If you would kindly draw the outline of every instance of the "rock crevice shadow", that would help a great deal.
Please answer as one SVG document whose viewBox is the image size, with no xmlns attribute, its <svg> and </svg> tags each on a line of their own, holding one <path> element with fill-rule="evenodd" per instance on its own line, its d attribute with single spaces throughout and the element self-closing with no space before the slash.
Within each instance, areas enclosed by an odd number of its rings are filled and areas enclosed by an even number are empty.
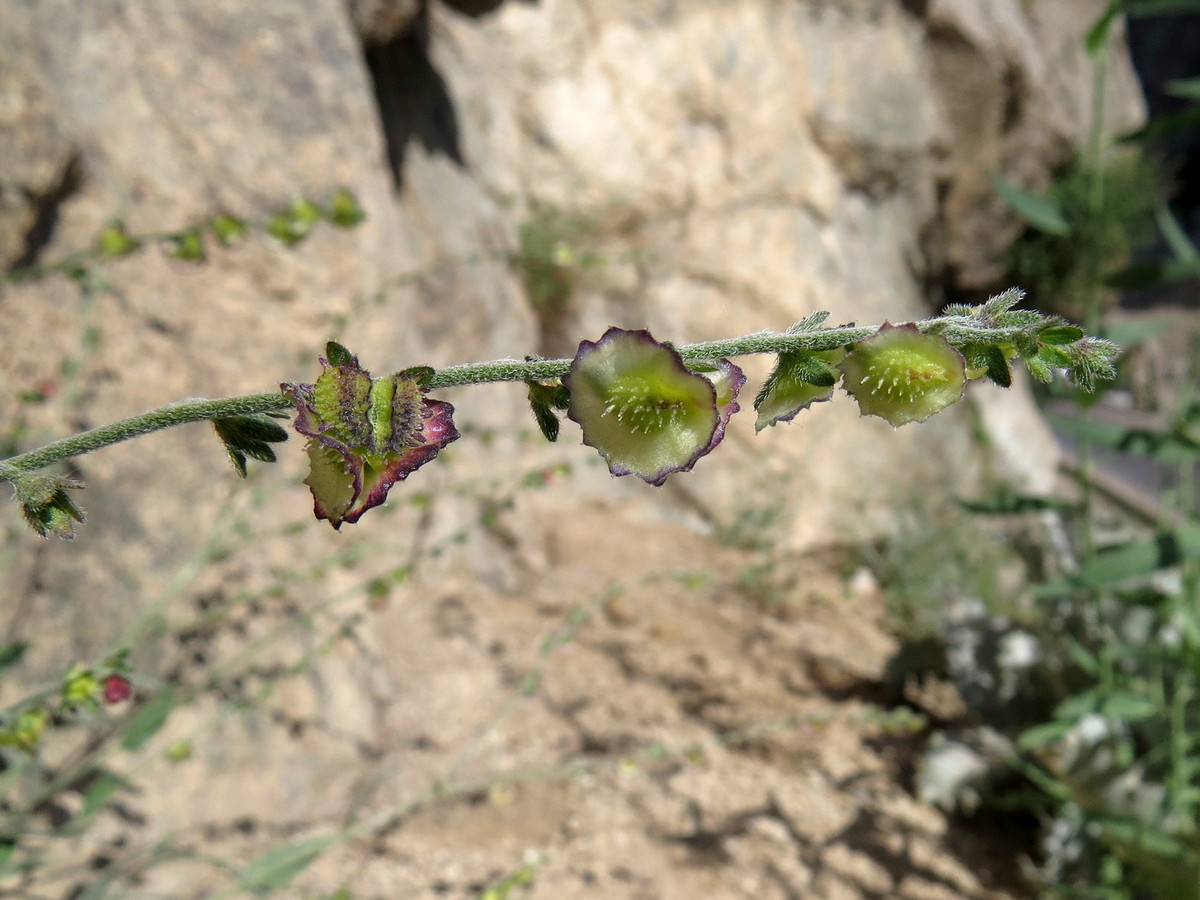
<svg viewBox="0 0 1200 900">
<path fill-rule="evenodd" d="M 409 145 L 416 139 L 428 153 L 444 155 L 460 166 L 465 165 L 461 150 L 458 117 L 445 80 L 430 60 L 428 10 L 423 10 L 405 31 L 383 42 L 364 42 L 364 56 L 371 79 L 385 142 L 388 162 L 396 190 L 402 188 L 405 159 Z"/>
</svg>

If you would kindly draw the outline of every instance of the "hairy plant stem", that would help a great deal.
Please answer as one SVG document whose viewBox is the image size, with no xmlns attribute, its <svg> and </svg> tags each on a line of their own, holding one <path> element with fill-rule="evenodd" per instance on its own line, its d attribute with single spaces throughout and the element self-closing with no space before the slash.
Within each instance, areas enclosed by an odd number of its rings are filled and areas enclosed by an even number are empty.
<svg viewBox="0 0 1200 900">
<path fill-rule="evenodd" d="M 0 461 L 0 480 L 10 480 L 22 474 L 129 439 L 178 425 L 242 415 L 279 411 L 291 407 L 291 400 L 277 392 L 230 398 L 186 400 L 87 431 L 47 445 L 41 448 Z"/>
<path fill-rule="evenodd" d="M 685 363 L 699 363 L 756 354 L 772 354 L 800 350 L 824 351 L 858 342 L 876 333 L 880 326 L 842 326 L 803 332 L 764 332 L 733 338 L 675 346 Z M 425 384 L 431 389 L 496 382 L 556 379 L 569 371 L 572 359 L 535 360 L 528 361 L 508 360 L 457 365 L 435 371 Z M 966 316 L 947 316 L 914 323 L 921 331 L 938 333 L 957 346 L 973 342 L 1002 342 L 1018 336 L 1025 329 L 990 327 Z"/>
<path fill-rule="evenodd" d="M 0 461 L 0 481 L 12 481 L 25 473 L 126 440 L 178 425 L 250 414 L 276 412 L 292 408 L 292 401 L 278 391 L 231 398 L 186 400 L 106 425 Z M 878 332 L 878 326 L 843 326 L 796 332 L 763 332 L 735 338 L 697 343 L 675 347 L 685 362 L 693 364 L 740 356 L 801 350 L 824 351 L 860 341 Z M 456 365 L 437 370 L 427 380 L 426 387 L 433 389 L 488 383 L 557 379 L 569 371 L 571 359 L 535 360 L 504 360 Z M 945 316 L 915 323 L 921 331 L 939 333 L 955 346 L 975 342 L 1002 342 L 1018 336 L 1024 329 L 993 327 L 967 316 Z"/>
</svg>

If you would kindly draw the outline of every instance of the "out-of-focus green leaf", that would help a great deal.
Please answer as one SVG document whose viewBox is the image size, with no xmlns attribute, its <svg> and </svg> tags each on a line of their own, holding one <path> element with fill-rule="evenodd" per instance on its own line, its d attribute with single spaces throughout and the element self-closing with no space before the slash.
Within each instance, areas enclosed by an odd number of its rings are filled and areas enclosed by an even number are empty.
<svg viewBox="0 0 1200 900">
<path fill-rule="evenodd" d="M 350 191 L 343 189 L 335 192 L 330 201 L 327 213 L 329 222 L 342 228 L 351 228 L 362 222 L 366 217 L 356 198 Z"/>
<path fill-rule="evenodd" d="M 1146 897 L 1165 898 L 1193 898 L 1200 870 L 1197 865 L 1197 855 L 1181 838 L 1134 819 L 1103 818 L 1098 822 L 1100 838 L 1138 872 L 1142 884 L 1146 885 Z"/>
<path fill-rule="evenodd" d="M 202 234 L 197 230 L 191 230 L 172 237 L 167 241 L 167 251 L 170 256 L 180 261 L 194 263 L 205 262 L 206 254 Z"/>
<path fill-rule="evenodd" d="M 1169 204 L 1161 200 L 1155 207 L 1155 221 L 1167 244 L 1178 259 L 1186 261 L 1200 261 L 1200 250 L 1195 245 L 1171 210 Z M 1200 78 L 1196 83 L 1200 86 Z"/>
<path fill-rule="evenodd" d="M 1200 260 L 1192 260 L 1172 258 L 1171 259 L 1134 263 L 1106 278 L 1105 282 L 1108 286 L 1122 290 L 1136 290 L 1176 283 L 1200 277 Z"/>
<path fill-rule="evenodd" d="M 290 209 L 294 224 L 298 229 L 302 228 L 306 231 L 327 215 L 317 204 L 305 198 L 301 198 L 294 201 Z"/>
<path fill-rule="evenodd" d="M 84 817 L 91 816 L 104 808 L 112 797 L 124 786 L 125 782 L 117 776 L 108 772 L 101 772 L 92 782 L 85 793 L 82 810 L 79 816 Z"/>
<path fill-rule="evenodd" d="M 267 223 L 266 232 L 286 246 L 291 247 L 302 241 L 308 232 L 308 227 L 302 222 L 285 213 L 281 213 L 272 217 Z"/>
<path fill-rule="evenodd" d="M 1089 30 L 1085 39 L 1085 46 L 1090 55 L 1095 56 L 1107 45 L 1112 24 L 1121 10 L 1122 4 L 1121 0 L 1113 0 L 1104 13 Z"/>
<path fill-rule="evenodd" d="M 1126 143 L 1150 142 L 1190 132 L 1200 125 L 1200 108 L 1189 107 L 1174 113 L 1157 116 L 1141 128 L 1121 136 L 1119 141 Z"/>
<path fill-rule="evenodd" d="M 1051 417 L 1052 425 L 1058 432 L 1081 438 L 1126 454 L 1149 457 L 1165 463 L 1177 463 L 1200 459 L 1200 444 L 1176 433 L 1145 428 L 1135 428 L 1113 423 L 1070 417 Z"/>
<path fill-rule="evenodd" d="M 229 246 L 244 236 L 247 230 L 247 226 L 242 220 L 226 214 L 221 214 L 214 217 L 211 223 L 212 230 L 218 241 L 225 246 Z"/>
<path fill-rule="evenodd" d="M 1129 692 L 1113 691 L 1103 697 L 1097 711 L 1105 717 L 1126 722 L 1131 722 L 1158 716 L 1166 716 L 1165 711 L 1150 698 Z"/>
<path fill-rule="evenodd" d="M 1043 596 L 1059 596 L 1077 589 L 1094 589 L 1108 586 L 1132 577 L 1145 575 L 1175 566 L 1185 561 L 1200 558 L 1200 524 L 1190 524 L 1170 532 L 1165 532 L 1150 540 L 1134 541 L 1112 550 L 1103 553 L 1068 577 L 1042 586 L 1036 593 Z"/>
<path fill-rule="evenodd" d="M 133 252 L 139 248 L 140 242 L 126 231 L 123 224 L 118 222 L 109 226 L 102 231 L 98 240 L 98 248 L 103 255 L 110 257 L 117 257 L 126 255 Z"/>
<path fill-rule="evenodd" d="M 335 837 L 326 836 L 301 840 L 269 850 L 253 861 L 239 877 L 239 887 L 253 894 L 264 895 L 288 886 L 295 877 L 308 866 L 335 841 Z"/>
<path fill-rule="evenodd" d="M 990 496 L 976 499 L 959 498 L 955 501 L 958 506 L 969 512 L 984 515 L 1010 515 L 1049 510 L 1068 510 L 1073 508 L 1074 504 L 1062 498 L 1027 495 L 1011 491 L 999 491 Z"/>
<path fill-rule="evenodd" d="M 1094 652 L 1078 639 L 1070 635 L 1066 642 L 1066 648 L 1071 658 L 1080 669 L 1098 679 L 1101 669 L 1100 661 Z"/>
<path fill-rule="evenodd" d="M 994 175 L 991 180 L 993 187 L 1000 199 L 1028 224 L 1043 232 L 1060 236 L 1069 236 L 1072 232 L 1072 226 L 1064 216 L 1060 205 L 1056 199 L 1052 197 L 1030 193 L 1019 188 L 999 175 Z"/>
<path fill-rule="evenodd" d="M 131 714 L 125 726 L 121 741 L 122 747 L 133 752 L 141 747 L 162 728 L 176 704 L 174 690 L 167 688 L 154 695 L 146 703 Z"/>
<path fill-rule="evenodd" d="M 1186 79 L 1173 80 L 1167 84 L 1165 91 L 1169 95 L 1196 102 L 1200 102 L 1200 78 L 1190 78 Z"/>
<path fill-rule="evenodd" d="M 1172 327 L 1170 322 L 1164 321 L 1138 320 L 1130 319 L 1110 321 L 1104 324 L 1103 336 L 1115 342 L 1124 348 L 1129 348 L 1142 342 Z"/>
<path fill-rule="evenodd" d="M 1128 18 L 1139 18 L 1181 13 L 1193 13 L 1200 12 L 1200 0 L 1122 0 L 1115 3 Z"/>
<path fill-rule="evenodd" d="M 1029 751 L 1055 742 L 1063 738 L 1073 728 L 1075 723 L 1070 721 L 1054 720 L 1031 728 L 1022 733 L 1018 741 L 1018 747 L 1022 750 Z"/>
<path fill-rule="evenodd" d="M 1184 856 L 1187 852 L 1187 846 L 1178 838 L 1133 820 L 1124 820 L 1111 819 L 1105 820 L 1102 827 L 1110 838 L 1115 838 L 1123 844 L 1135 845 L 1160 857 L 1177 858 Z"/>
<path fill-rule="evenodd" d="M 27 641 L 12 642 L 0 647 L 0 672 L 18 664 L 23 658 L 30 645 Z"/>
</svg>

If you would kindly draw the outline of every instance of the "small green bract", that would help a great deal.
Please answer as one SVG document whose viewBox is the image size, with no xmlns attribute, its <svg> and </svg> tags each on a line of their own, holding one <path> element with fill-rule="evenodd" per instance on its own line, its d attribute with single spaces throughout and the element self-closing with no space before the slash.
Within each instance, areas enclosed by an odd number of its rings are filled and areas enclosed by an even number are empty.
<svg viewBox="0 0 1200 900">
<path fill-rule="evenodd" d="M 754 402 L 758 414 L 755 426 L 756 432 L 776 424 L 793 420 L 798 413 L 815 402 L 824 402 L 831 399 L 840 373 L 834 368 L 846 355 L 846 349 L 839 348 L 829 351 L 798 351 L 780 354 L 776 366 Z"/>
<path fill-rule="evenodd" d="M 67 540 L 73 540 L 75 536 L 75 524 L 85 522 L 85 514 L 71 499 L 66 491 L 82 489 L 82 482 L 59 475 L 35 473 L 21 476 L 14 483 L 15 494 L 27 523 L 39 536 L 46 537 L 52 534 Z"/>
</svg>

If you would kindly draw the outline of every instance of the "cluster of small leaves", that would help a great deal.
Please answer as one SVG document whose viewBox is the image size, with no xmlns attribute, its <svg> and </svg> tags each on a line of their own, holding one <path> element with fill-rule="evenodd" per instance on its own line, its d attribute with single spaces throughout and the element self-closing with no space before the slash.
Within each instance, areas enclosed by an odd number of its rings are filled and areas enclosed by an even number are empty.
<svg viewBox="0 0 1200 900">
<path fill-rule="evenodd" d="M 252 220 L 224 213 L 175 231 L 141 234 L 130 233 L 122 221 L 113 221 L 99 233 L 93 248 L 72 254 L 54 262 L 13 270 L 4 274 L 2 279 L 13 282 L 27 281 L 58 273 L 77 278 L 85 277 L 89 267 L 96 263 L 126 257 L 148 246 L 160 246 L 170 258 L 189 263 L 202 263 L 207 260 L 209 241 L 225 247 L 235 245 L 253 231 L 265 233 L 288 247 L 293 247 L 309 235 L 317 224 L 325 222 L 339 228 L 353 228 L 366 218 L 355 196 L 349 190 L 339 189 L 323 203 L 302 197 L 262 220 Z"/>
<path fill-rule="evenodd" d="M 40 744 L 48 728 L 68 724 L 81 712 L 99 710 L 102 705 L 115 705 L 128 700 L 133 692 L 128 676 L 131 671 L 127 650 L 111 655 L 99 668 L 76 663 L 65 672 L 57 689 L 49 695 L 9 710 L 0 722 L 0 747 L 14 747 L 26 753 L 33 753 Z M 28 644 L 18 643 L 4 648 L 0 667 L 7 668 L 19 662 L 27 649 Z"/>
<path fill-rule="evenodd" d="M 1133 885 L 1145 891 L 1128 896 L 1192 897 L 1200 876 L 1200 715 L 1200 621 L 1195 600 L 1200 594 L 1200 523 L 1193 515 L 1176 527 L 1115 544 L 1064 577 L 1038 587 L 1042 604 L 1069 613 L 1069 628 L 1054 627 L 1042 638 L 1071 676 L 1072 691 L 1060 698 L 1051 715 L 1023 732 L 1018 745 L 1038 766 L 1041 787 L 1060 801 L 1059 819 L 1078 821 L 1079 845 L 1101 854 L 1105 868 L 1117 867 L 1114 884 Z M 1078 864 L 1070 873 L 1072 884 L 1094 883 L 1098 873 Z M 1192 447 L 1190 466 L 1200 457 L 1200 445 Z M 1153 442 L 1143 445 L 1147 455 L 1154 456 Z M 1095 437 L 1113 437 L 1101 430 Z"/>
<path fill-rule="evenodd" d="M 1121 349 L 1111 341 L 1085 336 L 1083 330 L 1056 316 L 1048 316 L 1035 311 L 1014 309 L 1024 294 L 1014 289 L 995 296 L 979 307 L 954 304 L 946 307 L 945 316 L 960 316 L 989 328 L 1016 330 L 1011 340 L 997 344 L 966 342 L 961 349 L 969 367 L 969 375 L 984 375 L 1004 388 L 1011 384 L 1011 359 L 1020 357 L 1034 378 L 1043 382 L 1051 381 L 1055 371 L 1062 371 L 1086 392 L 1093 392 L 1101 382 L 1111 380 L 1116 376 L 1115 362 Z"/>
</svg>

